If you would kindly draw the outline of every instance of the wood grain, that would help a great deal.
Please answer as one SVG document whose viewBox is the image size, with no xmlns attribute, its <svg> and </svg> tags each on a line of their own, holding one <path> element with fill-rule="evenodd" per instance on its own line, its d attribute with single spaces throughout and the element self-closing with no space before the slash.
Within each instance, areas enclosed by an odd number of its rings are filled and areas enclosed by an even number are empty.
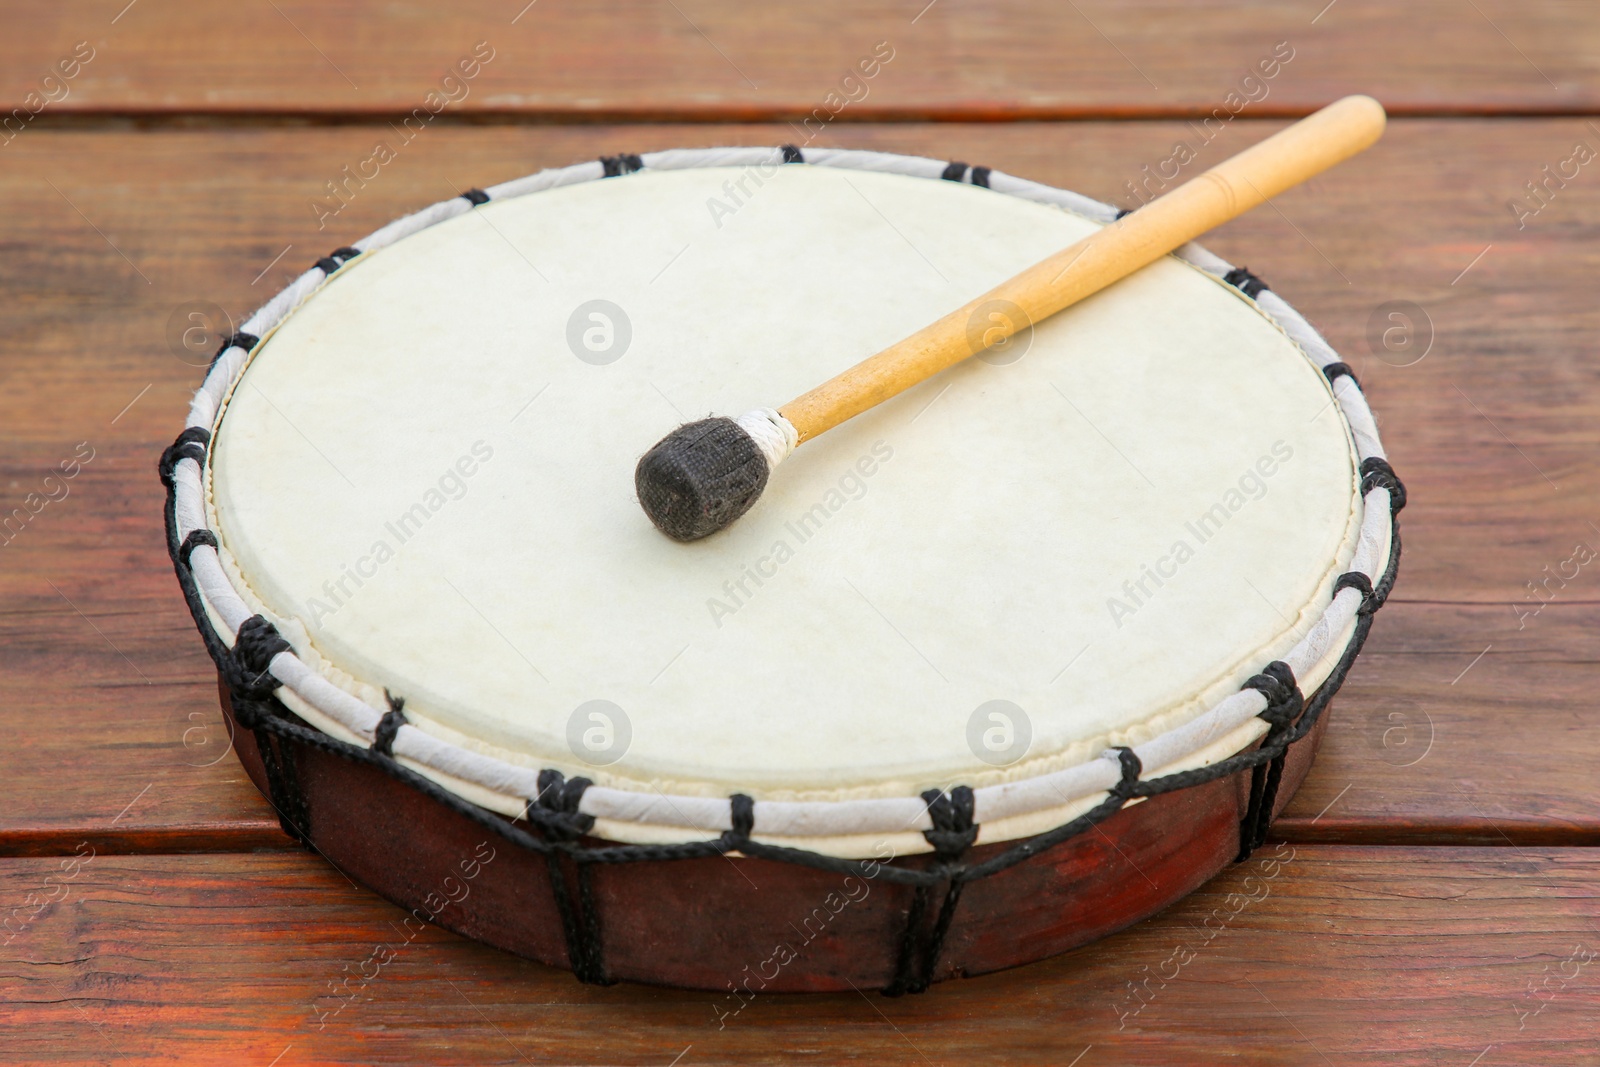
<svg viewBox="0 0 1600 1067">
<path fill-rule="evenodd" d="M 1395 114 L 1588 113 L 1600 102 L 1600 13 L 1572 0 L 1428 0 L 1400 5 L 1373 0 L 1271 4 L 1245 2 L 1004 0 L 985 4 L 892 0 L 755 6 L 728 0 L 604 0 L 588 3 L 470 0 L 445 6 L 295 0 L 253 5 L 191 5 L 172 0 L 80 0 L 8 12 L 0 47 L 0 98 L 9 110 L 46 88 L 58 99 L 35 120 L 48 124 L 68 115 L 394 117 L 411 113 L 481 41 L 494 57 L 464 88 L 451 89 L 455 116 L 558 120 L 800 120 L 820 109 L 842 121 L 930 119 L 990 120 L 1209 114 L 1237 91 L 1256 117 L 1304 114 L 1351 91 L 1374 94 Z M 80 41 L 89 41 L 95 56 L 63 90 L 40 81 Z M 1280 46 L 1293 60 L 1260 88 L 1240 83 Z M 882 41 L 894 58 L 870 81 L 843 81 Z"/>
<path fill-rule="evenodd" d="M 1539 615 L 1526 582 L 1548 581 L 1581 541 L 1597 544 L 1600 365 L 1592 356 L 1600 319 L 1588 282 L 1600 267 L 1600 180 L 1586 167 L 1520 228 L 1505 202 L 1581 139 L 1600 140 L 1582 120 L 1432 121 L 1395 121 L 1381 144 L 1336 172 L 1219 231 L 1208 243 L 1222 255 L 1251 266 L 1322 327 L 1366 382 L 1394 462 L 1411 489 L 1401 583 L 1335 713 L 1322 758 L 1284 824 L 1284 832 L 1342 840 L 1595 841 L 1593 732 L 1583 730 L 1596 686 L 1594 568 L 1545 587 Z M 0 851 L 67 850 L 91 831 L 109 833 L 129 849 L 256 847 L 278 841 L 265 808 L 225 749 L 209 665 L 186 617 L 162 549 L 154 458 L 176 431 L 205 355 L 179 358 L 166 336 L 174 314 L 195 301 L 216 303 L 238 320 L 308 262 L 397 215 L 460 189 L 604 153 L 682 145 L 780 142 L 793 136 L 784 126 L 427 129 L 319 232 L 310 204 L 344 165 L 365 158 L 387 127 L 111 132 L 28 131 L 9 146 L 0 182 L 3 229 L 0 386 L 0 514 L 18 506 L 83 441 L 95 450 L 64 499 L 48 504 L 0 549 L 0 729 L 9 740 L 0 785 Z M 1114 200 L 1143 163 L 1164 158 L 1184 124 L 839 126 L 826 142 L 965 159 Z M 1420 361 L 1367 344 L 1375 309 L 1388 300 L 1413 300 L 1431 320 L 1432 350 Z M 1396 713 L 1411 722 L 1430 715 L 1437 742 L 1421 762 L 1398 768 Z M 1206 151 L 1231 151 L 1280 125 L 1254 122 L 1232 129 Z"/>
<path fill-rule="evenodd" d="M 1035 966 L 940 985 L 924 995 L 893 1000 L 871 995 L 757 995 L 743 1005 L 727 997 L 622 984 L 604 989 L 417 923 L 307 855 L 94 857 L 67 872 L 58 859 L 0 861 L 0 897 L 15 931 L 0 952 L 0 1062 L 412 1063 L 417 1062 L 682 1064 L 820 1062 L 1163 1064 L 1465 1065 L 1486 1052 L 1480 1064 L 1588 1064 L 1599 1039 L 1600 859 L 1590 850 L 1298 846 L 1267 850 L 1151 920 L 1095 945 Z"/>
<path fill-rule="evenodd" d="M 0 523 L 84 444 L 94 451 L 62 496 L 0 536 L 0 857 L 0 879 L 0 1062 L 698 1063 L 1431 1064 L 1594 1064 L 1599 1041 L 1600 857 L 1600 837 L 1592 777 L 1600 599 L 1593 566 L 1572 569 L 1576 544 L 1600 545 L 1597 366 L 1600 179 L 1574 146 L 1600 147 L 1600 10 L 1567 0 L 1257 2 L 958 0 L 753 5 L 725 0 L 464 0 L 445 6 L 362 2 L 195 5 L 169 0 L 69 0 L 5 12 L 0 35 Z M 1399 120 L 1374 152 L 1207 239 L 1216 252 L 1252 267 L 1317 323 L 1363 379 L 1410 495 L 1402 580 L 1331 717 L 1318 764 L 1276 827 L 1278 868 L 1234 867 L 1177 905 L 1105 941 L 1027 968 L 941 985 L 924 997 L 760 996 L 718 1027 L 736 1001 L 640 986 L 581 987 L 568 976 L 414 922 L 287 841 L 229 749 L 210 671 L 162 554 L 153 460 L 174 434 L 214 339 L 186 351 L 175 339 L 194 311 L 223 333 L 314 258 L 424 203 L 540 168 L 623 151 L 730 143 L 860 146 L 982 163 L 1133 206 L 1134 189 L 1185 143 L 1200 146 L 1195 171 L 1350 91 L 1375 94 Z M 439 110 L 321 229 L 316 204 L 409 115 Z M 1209 144 L 1198 125 L 1234 93 L 1240 116 Z M 443 80 L 481 42 L 494 54 L 460 90 Z M 894 53 L 869 79 L 843 80 L 882 43 Z M 1285 48 L 1294 56 L 1254 87 L 1244 75 Z M 81 41 L 94 59 L 55 79 Z"/>
</svg>

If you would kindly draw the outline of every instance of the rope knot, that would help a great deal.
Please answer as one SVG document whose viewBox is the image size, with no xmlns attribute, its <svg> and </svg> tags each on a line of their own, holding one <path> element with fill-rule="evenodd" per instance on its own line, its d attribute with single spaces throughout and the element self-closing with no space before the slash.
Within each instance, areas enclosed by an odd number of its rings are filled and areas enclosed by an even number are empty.
<svg viewBox="0 0 1600 1067">
<path fill-rule="evenodd" d="M 1126 799 L 1134 795 L 1142 770 L 1142 762 L 1132 748 L 1125 746 L 1117 746 L 1105 751 L 1108 758 L 1111 753 L 1115 753 L 1121 772 L 1120 780 L 1108 793 Z"/>
<path fill-rule="evenodd" d="M 260 341 L 258 336 L 240 331 L 233 334 L 223 340 L 211 361 L 212 368 L 231 348 L 237 347 L 247 352 L 251 351 Z"/>
<path fill-rule="evenodd" d="M 235 695 L 249 701 L 268 701 L 281 683 L 271 674 L 270 665 L 275 656 L 290 649 L 290 645 L 269 621 L 257 613 L 240 624 L 232 651 L 233 669 L 228 680 Z"/>
<path fill-rule="evenodd" d="M 1224 274 L 1223 279 L 1226 283 L 1234 286 L 1247 296 L 1253 299 L 1258 298 L 1261 292 L 1270 289 L 1266 282 L 1245 267 L 1237 267 Z"/>
<path fill-rule="evenodd" d="M 170 489 L 174 487 L 174 473 L 177 463 L 184 459 L 192 459 L 203 467 L 210 438 L 210 432 L 202 427 L 195 426 L 184 429 L 169 447 L 164 450 L 158 462 L 158 471 L 162 484 Z"/>
<path fill-rule="evenodd" d="M 721 845 L 726 852 L 736 850 L 748 842 L 754 826 L 754 800 L 746 794 L 734 794 L 729 797 L 732 828 L 721 835 Z"/>
<path fill-rule="evenodd" d="M 1362 597 L 1362 603 L 1358 610 L 1358 615 L 1371 615 L 1377 608 L 1372 581 L 1370 577 L 1358 571 L 1351 571 L 1343 574 L 1337 579 L 1333 591 L 1334 598 L 1346 588 L 1356 589 Z"/>
<path fill-rule="evenodd" d="M 408 722 L 404 712 L 405 699 L 401 697 L 394 697 L 386 687 L 384 694 L 389 708 L 380 720 L 374 731 L 374 738 L 371 749 L 374 753 L 393 759 L 393 746 L 400 727 Z"/>
<path fill-rule="evenodd" d="M 1332 387 L 1340 376 L 1349 377 L 1356 388 L 1360 390 L 1360 382 L 1352 369 L 1345 362 L 1338 361 L 1322 366 L 1323 374 Z"/>
<path fill-rule="evenodd" d="M 643 169 L 644 165 L 641 157 L 637 154 L 620 154 L 612 156 L 604 156 L 600 157 L 604 177 L 613 177 L 627 175 Z"/>
<path fill-rule="evenodd" d="M 586 790 L 592 784 L 591 780 L 581 777 L 567 779 L 556 769 L 544 769 L 539 772 L 537 782 L 539 791 L 534 801 L 529 803 L 526 813 L 529 821 L 537 822 L 550 834 L 560 840 L 573 841 L 589 832 L 594 824 L 594 816 L 579 812 L 579 805 Z"/>
<path fill-rule="evenodd" d="M 1359 467 L 1362 476 L 1361 491 L 1363 497 L 1374 488 L 1383 487 L 1389 491 L 1391 500 L 1391 514 L 1396 514 L 1406 506 L 1407 500 L 1406 489 L 1391 466 L 1385 459 L 1373 456 L 1363 460 Z"/>
<path fill-rule="evenodd" d="M 216 549 L 220 546 L 214 533 L 208 529 L 200 528 L 191 531 L 180 544 L 177 553 L 177 562 L 186 569 L 192 570 L 191 556 L 195 548 L 204 545 Z"/>
<path fill-rule="evenodd" d="M 1276 734 L 1296 719 L 1304 708 L 1304 701 L 1291 669 L 1284 661 L 1273 661 L 1264 668 L 1262 673 L 1247 680 L 1240 689 L 1253 689 L 1261 693 L 1267 701 L 1267 706 L 1258 716 L 1272 726 L 1272 733 Z"/>
<path fill-rule="evenodd" d="M 936 789 L 925 791 L 922 795 L 934 828 L 922 832 L 924 837 L 943 861 L 955 860 L 975 843 L 980 828 L 974 823 L 974 794 L 969 786 L 956 786 L 947 793 Z"/>
</svg>

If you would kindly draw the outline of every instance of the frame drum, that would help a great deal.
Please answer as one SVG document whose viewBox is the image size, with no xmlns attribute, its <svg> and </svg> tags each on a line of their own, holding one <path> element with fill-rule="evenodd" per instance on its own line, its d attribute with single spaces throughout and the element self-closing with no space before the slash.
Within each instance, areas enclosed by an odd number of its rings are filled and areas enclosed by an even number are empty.
<svg viewBox="0 0 1600 1067">
<path fill-rule="evenodd" d="M 875 153 L 785 147 L 625 155 L 538 174 L 431 206 L 319 261 L 224 344 L 162 466 L 173 565 L 218 671 L 240 758 L 291 834 L 418 917 L 601 982 L 628 979 L 712 989 L 740 1001 L 758 991 L 879 988 L 894 992 L 1036 960 L 1107 934 L 1164 907 L 1255 847 L 1306 771 L 1332 699 L 1395 578 L 1403 497 L 1356 379 L 1312 328 L 1257 278 L 1192 245 L 816 440 L 737 526 L 689 546 L 661 537 L 633 498 L 637 456 L 679 422 L 800 392 L 1117 217 L 1111 206 L 977 166 Z M 1010 310 L 999 305 L 973 319 L 974 338 Z"/>
</svg>

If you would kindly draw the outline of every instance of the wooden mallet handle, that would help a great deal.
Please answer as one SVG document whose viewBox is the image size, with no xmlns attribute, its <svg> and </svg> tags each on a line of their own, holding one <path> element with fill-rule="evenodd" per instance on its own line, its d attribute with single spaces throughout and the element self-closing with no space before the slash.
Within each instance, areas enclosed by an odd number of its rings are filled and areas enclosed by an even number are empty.
<svg viewBox="0 0 1600 1067">
<path fill-rule="evenodd" d="M 1008 301 L 1021 309 L 1021 321 L 1001 316 L 981 332 L 989 346 L 1099 291 L 1206 232 L 1369 147 L 1380 137 L 1386 123 L 1383 107 L 1371 97 L 1358 95 L 1341 99 L 1233 157 L 1017 275 L 919 331 L 855 365 L 778 409 L 805 442 L 978 352 L 969 326 L 977 309 L 991 301 Z"/>
<path fill-rule="evenodd" d="M 646 453 L 636 468 L 635 482 L 641 505 L 658 528 L 676 540 L 693 541 L 728 526 L 749 509 L 765 487 L 771 469 L 797 446 L 1142 268 L 1202 234 L 1365 149 L 1381 137 L 1386 115 L 1376 100 L 1358 94 L 1337 101 L 1026 270 L 905 339 L 860 362 L 775 411 L 765 408 L 734 419 L 717 417 L 681 426 Z M 996 301 L 1012 305 L 1015 312 L 979 321 L 976 313 Z"/>
</svg>

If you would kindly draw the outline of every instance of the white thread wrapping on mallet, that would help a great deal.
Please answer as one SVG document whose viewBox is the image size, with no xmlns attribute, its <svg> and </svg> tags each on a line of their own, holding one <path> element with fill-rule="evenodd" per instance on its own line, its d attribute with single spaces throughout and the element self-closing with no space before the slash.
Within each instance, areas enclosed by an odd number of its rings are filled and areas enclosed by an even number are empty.
<svg viewBox="0 0 1600 1067">
<path fill-rule="evenodd" d="M 759 408 L 746 413 L 734 420 L 754 441 L 766 459 L 769 471 L 774 468 L 796 448 L 798 443 L 798 430 L 776 410 L 769 408 Z"/>
</svg>

